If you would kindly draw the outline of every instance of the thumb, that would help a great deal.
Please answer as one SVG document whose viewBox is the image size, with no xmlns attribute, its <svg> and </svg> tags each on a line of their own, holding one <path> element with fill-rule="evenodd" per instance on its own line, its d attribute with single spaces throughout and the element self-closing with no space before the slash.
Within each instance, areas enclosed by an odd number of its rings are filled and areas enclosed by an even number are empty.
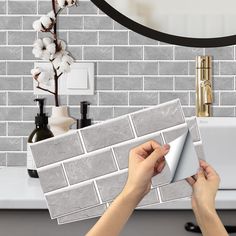
<svg viewBox="0 0 236 236">
<path fill-rule="evenodd" d="M 149 165 L 154 167 L 159 160 L 163 158 L 163 156 L 167 154 L 169 152 L 170 146 L 168 144 L 164 145 L 165 146 L 155 148 L 154 151 L 143 161 L 145 162 Z"/>
</svg>

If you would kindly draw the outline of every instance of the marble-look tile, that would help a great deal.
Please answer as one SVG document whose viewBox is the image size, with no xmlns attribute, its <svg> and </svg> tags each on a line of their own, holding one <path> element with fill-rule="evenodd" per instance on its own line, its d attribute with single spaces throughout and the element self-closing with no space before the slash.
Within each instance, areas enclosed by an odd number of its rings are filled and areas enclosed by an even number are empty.
<svg viewBox="0 0 236 236">
<path fill-rule="evenodd" d="M 138 112 L 131 115 L 137 135 L 138 137 L 148 134 L 162 130 L 171 127 L 181 124 L 185 122 L 183 113 L 180 102 L 179 100 L 173 100 L 173 101 L 165 103 L 156 107 Z"/>
<path fill-rule="evenodd" d="M 65 168 L 68 178 L 69 182 L 71 185 L 90 179 L 111 173 L 112 172 L 117 171 L 117 169 L 111 149 L 109 149 L 98 153 L 94 153 L 87 155 L 84 156 L 78 159 L 67 162 L 64 163 Z"/>
<path fill-rule="evenodd" d="M 192 188 L 189 183 L 185 180 L 184 180 L 173 183 L 169 184 L 170 185 L 165 185 L 161 187 L 160 188 L 161 199 L 163 202 L 172 200 L 177 199 L 188 197 L 190 197 L 192 194 Z"/>
<path fill-rule="evenodd" d="M 93 183 L 89 183 L 87 184 L 78 186 L 74 188 L 67 190 L 58 192 L 48 195 L 45 196 L 48 204 L 50 214 L 52 218 L 54 218 L 70 213 L 76 212 L 76 211 L 84 209 L 95 206 L 99 204 L 99 199 L 97 195 L 95 187 Z"/>
<path fill-rule="evenodd" d="M 64 135 L 49 139 L 45 141 L 38 142 L 35 144 L 31 145 L 31 149 L 37 168 L 61 161 L 76 156 L 80 155 L 84 153 L 82 146 L 81 141 L 77 132 L 72 132 L 74 133 Z"/>
<path fill-rule="evenodd" d="M 39 176 L 41 185 L 42 188 L 44 193 L 51 191 L 68 186 L 66 179 L 65 174 L 63 170 L 62 165 L 57 165 L 57 166 L 44 170 L 38 171 Z"/>
<path fill-rule="evenodd" d="M 112 200 L 121 192 L 126 182 L 128 174 L 127 170 L 126 172 L 122 173 L 118 173 L 110 176 L 109 177 L 105 177 L 96 181 L 102 200 L 105 202 Z"/>
<path fill-rule="evenodd" d="M 182 135 L 188 131 L 188 130 L 187 126 L 183 126 L 179 127 L 166 131 L 163 132 L 164 140 L 165 138 L 166 143 L 168 143 L 172 141 L 178 137 Z"/>
<path fill-rule="evenodd" d="M 191 117 L 193 118 L 190 118 L 186 120 L 187 122 L 188 128 L 190 132 L 193 142 L 197 142 L 200 141 L 200 133 L 199 131 L 196 117 Z"/>
<path fill-rule="evenodd" d="M 107 209 L 106 204 L 103 204 L 81 211 L 68 215 L 64 216 L 58 218 L 58 224 L 64 224 L 73 222 L 78 221 L 79 221 L 96 217 L 101 216 L 106 210 Z"/>
<path fill-rule="evenodd" d="M 94 126 L 90 126 L 89 128 L 83 129 L 81 131 L 85 146 L 88 152 L 89 152 L 116 144 L 122 142 L 129 140 L 134 138 L 134 134 L 128 117 L 122 117 L 124 118 L 114 119 L 108 122 L 105 122 L 101 124 Z"/>
<path fill-rule="evenodd" d="M 141 207 L 147 205 L 149 205 L 153 204 L 158 203 L 160 202 L 159 197 L 157 191 L 157 189 L 151 189 L 149 193 L 141 200 L 137 207 Z"/>
<path fill-rule="evenodd" d="M 202 144 L 200 143 L 198 143 L 193 146 L 195 146 L 195 150 L 197 155 L 200 160 L 206 160 L 206 158 L 204 148 Z"/>
</svg>

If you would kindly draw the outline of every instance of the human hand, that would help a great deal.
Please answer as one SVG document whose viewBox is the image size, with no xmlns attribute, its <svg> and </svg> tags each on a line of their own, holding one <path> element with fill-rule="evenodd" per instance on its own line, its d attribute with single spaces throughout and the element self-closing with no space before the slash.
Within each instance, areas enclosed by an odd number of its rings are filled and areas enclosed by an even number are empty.
<svg viewBox="0 0 236 236">
<path fill-rule="evenodd" d="M 191 184 L 193 189 L 192 200 L 192 207 L 194 212 L 198 214 L 201 213 L 205 213 L 214 212 L 215 210 L 215 198 L 218 188 L 219 188 L 220 178 L 216 171 L 212 168 L 209 164 L 202 160 L 200 160 L 200 169 L 198 173 L 195 176 L 187 178 L 187 181 Z"/>
<path fill-rule="evenodd" d="M 128 193 L 132 193 L 132 195 L 136 197 L 137 201 L 139 201 L 150 191 L 151 183 L 151 178 L 156 175 L 162 171 L 165 165 L 165 160 L 164 156 L 169 152 L 170 146 L 166 144 L 162 146 L 157 142 L 152 140 L 145 143 L 135 148 L 131 149 L 129 156 L 129 169 L 128 178 L 125 186 L 123 192 Z"/>
</svg>

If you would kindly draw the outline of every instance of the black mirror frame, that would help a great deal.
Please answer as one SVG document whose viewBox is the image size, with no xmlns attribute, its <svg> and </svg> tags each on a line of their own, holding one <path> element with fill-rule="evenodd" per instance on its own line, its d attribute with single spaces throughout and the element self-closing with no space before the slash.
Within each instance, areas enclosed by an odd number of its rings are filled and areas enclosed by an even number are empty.
<svg viewBox="0 0 236 236">
<path fill-rule="evenodd" d="M 98 8 L 114 20 L 124 26 L 131 30 L 135 31 L 135 32 L 147 37 L 163 42 L 171 44 L 189 47 L 196 47 L 203 48 L 218 47 L 234 45 L 236 42 L 236 35 L 229 36 L 225 37 L 211 38 L 196 38 L 182 37 L 163 33 L 147 27 L 136 22 L 127 17 L 118 11 L 110 5 L 104 0 L 91 0 Z"/>
</svg>

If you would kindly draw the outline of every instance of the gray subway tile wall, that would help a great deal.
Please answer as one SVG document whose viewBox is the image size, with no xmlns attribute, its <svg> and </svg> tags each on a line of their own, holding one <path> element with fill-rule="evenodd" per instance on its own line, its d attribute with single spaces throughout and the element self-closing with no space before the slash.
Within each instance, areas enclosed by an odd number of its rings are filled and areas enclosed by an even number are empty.
<svg viewBox="0 0 236 236">
<path fill-rule="evenodd" d="M 205 49 L 182 47 L 159 42 L 131 31 L 108 17 L 89 1 L 80 1 L 79 6 L 64 10 L 59 18 L 60 36 L 67 41 L 69 50 L 78 62 L 96 62 L 95 76 L 96 92 L 94 96 L 79 96 L 70 95 L 61 97 L 62 104 L 68 105 L 73 116 L 79 118 L 79 104 L 84 98 L 91 103 L 90 115 L 95 123 L 131 112 L 179 97 L 182 103 L 185 116 L 191 116 L 195 114 L 195 55 L 210 54 L 214 57 L 213 87 L 216 93 L 213 111 L 213 116 L 235 116 L 235 98 L 236 94 L 235 79 L 236 69 L 235 46 Z M 33 122 L 37 109 L 34 100 L 32 81 L 30 71 L 36 59 L 31 53 L 33 40 L 37 37 L 32 28 L 32 22 L 51 9 L 51 2 L 47 0 L 16 1 L 1 1 L 0 10 L 0 134 L 1 138 L 0 149 L 0 154 L 10 153 L 6 157 L 6 161 L 1 161 L 1 165 L 14 164 L 14 158 L 11 154 L 17 152 L 22 153 L 21 162 L 23 166 L 26 158 L 26 141 L 29 134 L 25 129 L 23 133 L 13 127 L 18 123 L 22 127 L 27 126 L 26 122 Z M 48 97 L 47 110 L 50 115 L 54 99 Z M 19 166 L 19 158 L 15 157 L 15 164 Z M 7 163 L 8 156 L 12 158 Z M 38 34 L 41 36 L 46 34 Z"/>
</svg>

